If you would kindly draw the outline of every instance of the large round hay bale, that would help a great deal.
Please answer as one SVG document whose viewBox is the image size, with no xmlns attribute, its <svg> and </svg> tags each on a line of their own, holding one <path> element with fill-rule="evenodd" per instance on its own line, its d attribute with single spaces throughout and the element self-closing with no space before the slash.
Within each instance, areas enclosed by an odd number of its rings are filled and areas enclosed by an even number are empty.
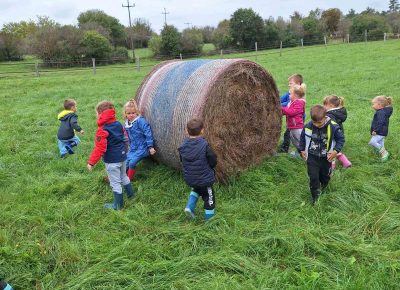
<svg viewBox="0 0 400 290">
<path fill-rule="evenodd" d="M 274 152 L 280 135 L 281 125 L 281 112 L 278 92 L 275 82 L 269 73 L 260 66 L 253 62 L 241 59 L 168 61 L 156 66 L 146 77 L 137 91 L 136 98 L 140 110 L 151 125 L 157 149 L 157 157 L 161 162 L 176 168 L 180 169 L 180 161 L 177 149 L 184 139 L 186 124 L 191 118 L 199 117 L 204 120 L 205 137 L 208 141 L 218 156 L 218 164 L 216 170 L 218 181 L 226 181 L 227 177 L 236 174 L 252 165 L 259 163 Z"/>
</svg>

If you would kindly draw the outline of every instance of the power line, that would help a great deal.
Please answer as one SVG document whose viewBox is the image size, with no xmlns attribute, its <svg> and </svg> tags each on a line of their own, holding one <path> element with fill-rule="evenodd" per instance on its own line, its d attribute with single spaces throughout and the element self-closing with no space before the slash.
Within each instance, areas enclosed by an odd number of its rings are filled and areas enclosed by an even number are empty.
<svg viewBox="0 0 400 290">
<path fill-rule="evenodd" d="M 166 16 L 166 15 L 170 13 L 166 11 L 166 8 L 164 8 L 164 12 L 161 13 L 164 14 L 164 21 L 165 27 L 167 25 Z"/>
<path fill-rule="evenodd" d="M 127 5 L 122 4 L 122 7 L 127 8 L 128 8 L 129 20 L 130 32 L 131 44 L 131 48 L 133 51 L 133 43 L 132 28 L 131 19 L 130 8 L 131 8 L 135 7 L 135 3 L 132 3 L 132 6 L 129 2 L 129 0 L 127 0 Z"/>
</svg>

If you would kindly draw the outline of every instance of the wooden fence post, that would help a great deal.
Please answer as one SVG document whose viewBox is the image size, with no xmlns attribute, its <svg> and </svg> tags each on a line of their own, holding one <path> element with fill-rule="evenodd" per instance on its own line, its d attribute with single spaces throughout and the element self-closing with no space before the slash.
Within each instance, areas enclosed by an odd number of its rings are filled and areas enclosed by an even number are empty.
<svg viewBox="0 0 400 290">
<path fill-rule="evenodd" d="M 39 64 L 37 60 L 35 64 L 36 77 L 40 77 L 39 68 Z"/>
<path fill-rule="evenodd" d="M 96 69 L 95 58 L 92 58 L 93 73 L 95 76 L 96 74 Z"/>
<path fill-rule="evenodd" d="M 280 56 L 282 56 L 282 40 L 280 43 Z"/>
<path fill-rule="evenodd" d="M 140 57 L 136 57 L 136 67 L 137 71 L 140 71 Z"/>
</svg>

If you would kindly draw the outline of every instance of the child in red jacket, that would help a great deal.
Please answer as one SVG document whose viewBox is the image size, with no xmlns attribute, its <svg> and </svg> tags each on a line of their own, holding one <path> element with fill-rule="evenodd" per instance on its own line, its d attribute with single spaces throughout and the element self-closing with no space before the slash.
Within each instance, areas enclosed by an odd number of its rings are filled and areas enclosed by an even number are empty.
<svg viewBox="0 0 400 290">
<path fill-rule="evenodd" d="M 92 152 L 88 161 L 87 167 L 90 172 L 96 163 L 103 157 L 103 158 L 112 190 L 114 195 L 114 203 L 105 203 L 104 207 L 119 210 L 123 207 L 122 183 L 126 191 L 128 198 L 132 198 L 134 194 L 130 181 L 126 173 L 126 161 L 127 157 L 126 152 L 127 142 L 125 132 L 121 123 L 116 120 L 116 115 L 114 105 L 108 101 L 102 101 L 96 107 L 98 128 L 96 132 L 95 147 Z"/>
<path fill-rule="evenodd" d="M 290 102 L 286 107 L 282 107 L 282 114 L 286 115 L 287 128 L 290 132 L 290 139 L 291 143 L 295 146 L 297 150 L 296 155 L 299 154 L 299 146 L 301 133 L 304 126 L 304 118 L 303 118 L 305 111 L 305 94 L 306 86 L 303 82 L 301 85 L 294 84 L 290 89 Z"/>
</svg>

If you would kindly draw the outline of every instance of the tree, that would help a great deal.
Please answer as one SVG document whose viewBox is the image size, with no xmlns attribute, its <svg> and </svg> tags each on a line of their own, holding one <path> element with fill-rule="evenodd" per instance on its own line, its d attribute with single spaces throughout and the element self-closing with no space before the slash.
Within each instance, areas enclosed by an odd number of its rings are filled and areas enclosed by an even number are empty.
<svg viewBox="0 0 400 290">
<path fill-rule="evenodd" d="M 202 31 L 203 39 L 204 43 L 212 43 L 213 41 L 213 34 L 215 30 L 215 28 L 211 26 L 206 26 L 199 29 Z"/>
<path fill-rule="evenodd" d="M 233 39 L 230 33 L 230 21 L 226 19 L 219 23 L 216 29 L 214 30 L 212 40 L 213 38 L 213 43 L 217 49 L 225 49 L 231 47 L 232 43 L 233 43 Z"/>
<path fill-rule="evenodd" d="M 203 34 L 201 29 L 195 28 L 188 28 L 183 31 L 182 36 L 182 44 L 181 42 L 182 47 L 182 51 L 185 53 L 200 53 L 202 49 L 203 43 L 204 45 L 203 38 Z"/>
<path fill-rule="evenodd" d="M 161 37 L 156 34 L 153 34 L 149 41 L 148 45 L 151 50 L 154 54 L 155 55 L 159 55 L 161 50 Z"/>
<path fill-rule="evenodd" d="M 87 57 L 100 58 L 100 59 L 106 57 L 107 55 L 111 50 L 110 44 L 107 38 L 106 38 L 97 32 L 95 31 L 88 31 L 86 32 L 85 32 L 81 42 L 82 47 L 84 48 L 84 52 Z"/>
<path fill-rule="evenodd" d="M 332 8 L 322 12 L 321 19 L 325 25 L 326 31 L 329 35 L 333 35 L 338 29 L 339 22 L 342 16 L 342 12 L 338 9 L 336 8 Z"/>
<path fill-rule="evenodd" d="M 78 25 L 80 28 L 83 27 L 83 24 L 90 23 L 97 23 L 108 30 L 110 34 L 110 41 L 115 48 L 118 45 L 126 45 L 126 36 L 124 26 L 120 24 L 119 20 L 113 17 L 108 15 L 104 12 L 100 10 L 95 9 L 93 10 L 89 10 L 80 14 L 78 17 Z"/>
<path fill-rule="evenodd" d="M 3 61 L 18 60 L 22 59 L 22 51 L 21 47 L 22 45 L 21 41 L 22 42 L 21 38 L 16 35 L 10 34 L 12 33 L 5 32 L 1 31 L 3 32 L 0 32 L 0 61 Z"/>
<path fill-rule="evenodd" d="M 397 12 L 400 8 L 400 4 L 399 6 L 398 0 L 390 0 L 389 3 L 389 12 Z"/>
<path fill-rule="evenodd" d="M 148 42 L 151 37 L 153 33 L 149 21 L 145 19 L 141 18 L 138 18 L 134 20 L 134 25 L 132 26 L 132 30 L 129 28 L 126 30 L 130 32 L 128 34 L 132 36 L 133 38 L 134 43 L 135 47 L 140 47 L 138 48 L 146 47 L 148 46 Z"/>
<path fill-rule="evenodd" d="M 346 14 L 346 18 L 352 19 L 353 18 L 356 16 L 356 13 L 354 9 L 350 9 L 348 13 Z"/>
<path fill-rule="evenodd" d="M 265 29 L 266 45 L 270 47 L 275 47 L 278 45 L 279 41 L 279 31 L 278 27 L 276 23 L 272 17 L 268 18 L 270 19 L 265 20 L 265 24 L 264 25 Z"/>
<path fill-rule="evenodd" d="M 230 20 L 230 33 L 232 37 L 233 41 L 238 47 L 248 49 L 254 47 L 254 43 L 257 42 L 260 44 L 265 41 L 264 30 L 264 22 L 262 18 L 256 13 L 251 9 L 246 9 L 240 8 L 233 13 Z"/>
<path fill-rule="evenodd" d="M 352 27 L 351 25 L 350 31 L 353 37 L 361 37 L 367 30 L 369 39 L 381 39 L 384 33 L 388 31 L 389 29 L 388 25 L 387 25 L 385 17 L 380 15 L 366 14 L 360 14 L 353 18 Z"/>
<path fill-rule="evenodd" d="M 400 33 L 400 12 L 392 12 L 387 15 L 387 20 L 392 32 L 395 33 Z"/>
<path fill-rule="evenodd" d="M 162 31 L 161 32 L 161 42 L 160 53 L 165 56 L 174 56 L 178 55 L 181 51 L 181 35 L 175 27 L 171 25 L 165 25 Z"/>
</svg>

